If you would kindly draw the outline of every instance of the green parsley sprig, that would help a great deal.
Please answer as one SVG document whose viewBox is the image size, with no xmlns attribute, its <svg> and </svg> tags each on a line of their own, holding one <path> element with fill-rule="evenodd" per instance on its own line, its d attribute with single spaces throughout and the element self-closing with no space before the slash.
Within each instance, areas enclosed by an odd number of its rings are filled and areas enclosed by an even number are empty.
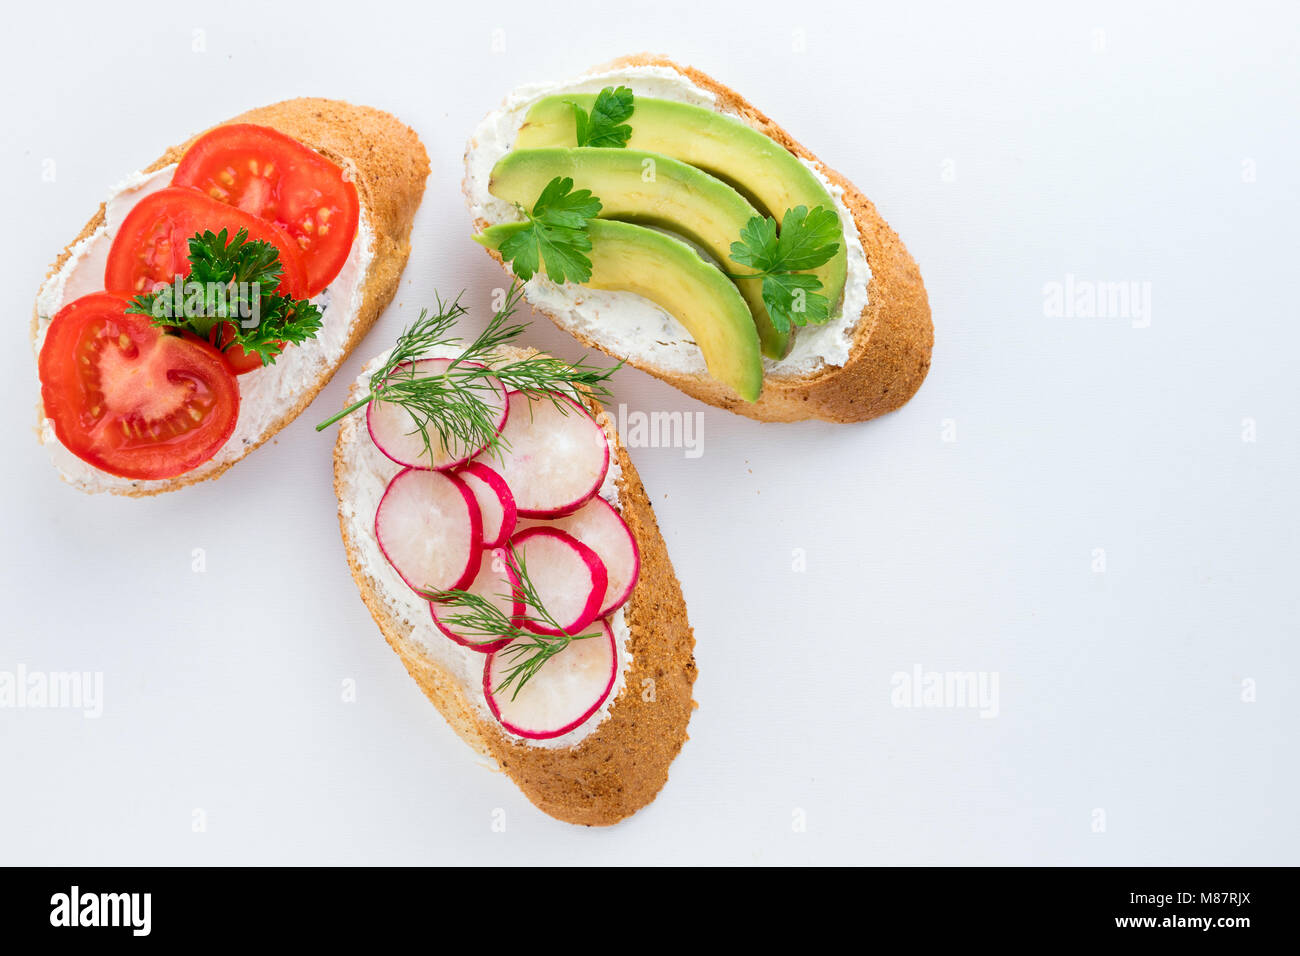
<svg viewBox="0 0 1300 956">
<path fill-rule="evenodd" d="M 528 573 L 523 555 L 511 544 L 508 558 L 518 580 L 518 596 L 529 610 L 519 617 L 510 616 L 488 598 L 463 590 L 419 591 L 428 599 L 459 610 L 441 617 L 448 627 L 474 644 L 491 644 L 506 638 L 512 642 L 498 652 L 506 657 L 509 667 L 501 681 L 492 691 L 501 695 L 513 686 L 512 701 L 546 663 L 575 641 L 602 636 L 600 630 L 571 635 L 546 609 Z M 539 634 L 522 626 L 526 621 L 561 633 L 554 635 Z"/>
<path fill-rule="evenodd" d="M 606 382 L 622 365 L 605 368 L 588 364 L 584 358 L 572 363 L 540 353 L 511 361 L 501 361 L 497 350 L 511 343 L 527 328 L 525 324 L 507 324 L 522 299 L 522 286 L 513 282 L 503 303 L 482 331 L 467 345 L 451 333 L 457 321 L 468 312 L 458 297 L 448 304 L 439 298 L 433 311 L 423 310 L 418 320 L 403 332 L 383 365 L 371 375 L 369 393 L 316 426 L 318 432 L 375 401 L 402 406 L 412 418 L 412 434 L 419 433 L 431 458 L 436 437 L 442 448 L 497 449 L 504 440 L 498 433 L 495 400 L 500 384 L 510 391 L 522 391 L 531 398 L 547 398 L 566 414 L 571 408 L 565 397 L 585 406 L 588 397 L 600 400 L 610 397 Z M 415 375 L 414 361 L 449 348 L 460 350 L 444 372 L 433 375 Z"/>
<path fill-rule="evenodd" d="M 814 269 L 830 260 L 838 252 L 841 229 L 838 217 L 834 210 L 820 206 L 810 209 L 802 205 L 786 210 L 779 228 L 774 217 L 754 216 L 742 230 L 739 241 L 731 243 L 730 258 L 737 263 L 758 270 L 753 274 L 731 274 L 731 278 L 762 278 L 762 298 L 777 331 L 786 333 L 793 326 L 824 323 L 829 320 L 831 303 L 821 292 L 821 280 L 800 270 Z"/>
<path fill-rule="evenodd" d="M 574 181 L 570 178 L 555 177 L 545 187 L 530 211 L 521 206 L 517 207 L 527 220 L 528 226 L 508 238 L 498 250 L 504 260 L 510 262 L 514 274 L 524 281 L 531 279 L 544 261 L 546 273 L 553 282 L 560 283 L 571 280 L 580 283 L 591 278 L 592 262 L 586 254 L 592 247 L 587 231 L 587 222 L 599 215 L 603 204 L 588 189 L 573 191 Z"/>
<path fill-rule="evenodd" d="M 625 148 L 633 130 L 626 122 L 634 112 L 634 93 L 628 86 L 604 87 L 596 97 L 589 115 L 577 102 L 568 102 L 574 111 L 576 130 L 576 146 Z"/>
<path fill-rule="evenodd" d="M 134 296 L 126 312 L 150 316 L 153 325 L 181 332 L 190 332 L 210 342 L 216 326 L 225 325 L 218 347 L 224 350 L 238 346 L 259 356 L 264 366 L 273 363 L 285 344 L 297 344 L 314 337 L 321 327 L 320 309 L 311 302 L 281 294 L 278 288 L 283 272 L 278 250 L 271 242 L 248 239 L 247 231 L 241 228 L 232 238 L 224 228 L 217 234 L 207 230 L 188 239 L 190 273 L 151 293 Z M 246 326 L 244 321 L 251 317 L 258 321 Z"/>
</svg>

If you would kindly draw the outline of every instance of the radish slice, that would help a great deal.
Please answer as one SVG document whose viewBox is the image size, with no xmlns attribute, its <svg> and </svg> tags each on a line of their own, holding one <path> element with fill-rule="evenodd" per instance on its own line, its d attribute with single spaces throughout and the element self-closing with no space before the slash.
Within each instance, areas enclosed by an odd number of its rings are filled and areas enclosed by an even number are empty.
<svg viewBox="0 0 1300 956">
<path fill-rule="evenodd" d="M 513 532 L 517 522 L 517 512 L 514 498 L 504 478 L 491 468 L 479 461 L 470 461 L 455 473 L 470 487 L 478 502 L 483 521 L 483 547 L 488 548 L 503 547 Z"/>
<path fill-rule="evenodd" d="M 491 712 L 511 734 L 531 739 L 546 739 L 559 736 L 581 725 L 597 711 L 609 696 L 615 682 L 617 656 L 614 635 L 607 622 L 599 620 L 602 635 L 574 641 L 544 664 L 516 694 L 517 684 L 513 683 L 498 694 L 494 692 L 503 682 L 513 666 L 526 658 L 510 652 L 509 646 L 488 656 L 484 666 L 483 689 Z"/>
<path fill-rule="evenodd" d="M 481 452 L 486 445 L 470 449 L 454 438 L 450 438 L 450 447 L 444 446 L 435 429 L 428 432 L 434 451 L 432 460 L 410 413 L 400 405 L 373 400 L 367 407 L 367 426 L 373 442 L 386 457 L 401 465 L 423 469 L 444 470 L 459 465 Z M 498 435 L 506 423 L 508 412 L 507 392 L 500 381 L 492 377 L 481 379 L 484 386 L 478 393 L 488 405 L 495 420 L 495 431 Z M 402 377 L 421 378 L 441 374 L 450 366 L 451 360 L 438 358 L 401 363 L 389 377 L 390 381 Z M 477 368 L 485 367 L 477 363 L 465 363 Z"/>
<path fill-rule="evenodd" d="M 511 619 L 517 618 L 524 613 L 524 603 L 518 591 L 518 580 L 504 550 L 484 548 L 476 576 L 464 590 L 484 597 Z M 490 653 L 503 647 L 510 642 L 508 638 L 488 643 L 481 643 L 481 635 L 466 636 L 454 630 L 442 619 L 465 611 L 462 607 L 431 601 L 430 608 L 433 621 L 440 631 L 456 643 L 482 653 Z"/>
<path fill-rule="evenodd" d="M 541 397 L 531 400 L 523 392 L 509 392 L 508 417 L 503 431 L 498 471 L 506 481 L 514 496 L 519 516 L 552 517 L 572 512 L 597 494 L 609 468 L 609 446 L 604 432 L 587 411 L 563 396 Z"/>
<path fill-rule="evenodd" d="M 391 565 L 413 590 L 436 591 L 466 587 L 479 571 L 482 535 L 480 514 L 473 493 L 460 479 L 446 473 L 408 468 L 398 473 L 387 486 L 376 513 L 375 530 L 380 548 Z"/>
<path fill-rule="evenodd" d="M 512 544 L 521 561 L 538 599 L 549 615 L 566 632 L 571 634 L 585 627 L 595 619 L 603 601 L 608 582 L 607 570 L 596 552 L 564 531 L 549 527 L 539 527 L 526 530 L 512 539 Z M 540 634 L 560 635 L 563 631 L 532 621 L 523 621 L 524 628 Z M 540 617 L 538 608 L 530 605 L 525 609 L 530 616 Z"/>
<path fill-rule="evenodd" d="M 631 595 L 639 575 L 640 561 L 639 549 L 634 536 L 617 510 L 604 499 L 595 497 L 572 514 L 543 522 L 535 519 L 526 520 L 523 527 L 553 527 L 566 532 L 595 551 L 605 566 L 608 576 L 607 588 L 597 617 L 604 617 L 624 604 Z"/>
</svg>

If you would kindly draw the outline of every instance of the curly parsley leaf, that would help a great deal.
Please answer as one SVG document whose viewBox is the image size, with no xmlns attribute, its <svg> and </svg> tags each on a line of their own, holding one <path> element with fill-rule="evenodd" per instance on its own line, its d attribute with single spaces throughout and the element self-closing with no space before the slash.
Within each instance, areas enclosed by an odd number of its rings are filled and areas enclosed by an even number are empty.
<svg viewBox="0 0 1300 956">
<path fill-rule="evenodd" d="M 821 292 L 822 284 L 818 278 L 801 271 L 816 268 L 830 260 L 838 250 L 841 233 L 838 216 L 833 210 L 818 206 L 811 210 L 801 205 L 787 210 L 778 229 L 774 217 L 753 216 L 741 231 L 740 240 L 731 244 L 730 257 L 734 262 L 757 270 L 755 274 L 731 276 L 735 278 L 761 278 L 763 299 L 775 328 L 782 333 L 794 326 L 824 323 L 829 320 L 831 303 Z"/>
<path fill-rule="evenodd" d="M 596 98 L 589 114 L 576 103 L 570 103 L 575 115 L 577 146 L 616 148 L 625 147 L 633 131 L 626 123 L 634 111 L 632 90 L 625 86 L 603 88 Z"/>
<path fill-rule="evenodd" d="M 314 337 L 321 327 L 320 309 L 312 303 L 281 294 L 278 289 L 283 269 L 276 246 L 263 240 L 249 240 L 246 230 L 240 229 L 232 239 L 224 228 L 220 233 L 200 232 L 189 240 L 190 273 L 150 293 L 133 297 L 127 312 L 149 316 L 154 325 L 182 332 L 190 332 L 210 342 L 219 342 L 222 351 L 237 346 L 260 357 L 263 365 L 272 364 L 286 344 L 297 344 Z"/>
<path fill-rule="evenodd" d="M 498 251 L 521 280 L 528 281 L 544 264 L 547 277 L 558 283 L 572 281 L 580 283 L 590 280 L 592 265 L 586 254 L 592 247 L 586 229 L 588 221 L 598 215 L 602 207 L 601 201 L 586 189 L 573 191 L 573 179 L 556 177 L 542 191 L 531 211 L 521 208 L 528 221 L 528 226 L 503 241 Z"/>
</svg>

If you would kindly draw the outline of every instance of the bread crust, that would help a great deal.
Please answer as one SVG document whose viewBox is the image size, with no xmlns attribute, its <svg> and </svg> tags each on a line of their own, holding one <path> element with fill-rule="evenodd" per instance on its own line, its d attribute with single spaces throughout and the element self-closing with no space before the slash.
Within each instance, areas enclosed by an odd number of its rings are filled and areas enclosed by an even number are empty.
<svg viewBox="0 0 1300 956">
<path fill-rule="evenodd" d="M 253 109 L 211 128 L 243 122 L 269 126 L 313 148 L 345 169 L 352 169 L 361 205 L 374 236 L 373 256 L 363 284 L 362 305 L 352 324 L 343 353 L 238 457 L 200 474 L 190 473 L 144 487 L 110 488 L 111 493 L 134 497 L 152 496 L 218 477 L 293 421 L 313 400 L 378 319 L 395 294 L 410 251 L 410 233 L 415 213 L 421 202 L 429 169 L 428 154 L 415 132 L 391 114 L 374 108 L 323 98 L 297 98 Z M 106 206 L 103 202 L 77 237 L 59 254 L 42 284 L 62 268 L 78 243 L 90 236 L 105 223 Z M 149 173 L 178 162 L 187 150 L 206 130 L 175 146 L 141 171 Z M 31 328 L 33 345 L 38 333 L 39 317 L 34 307 Z"/>
<path fill-rule="evenodd" d="M 866 421 L 901 407 L 917 392 L 929 369 L 933 342 L 933 327 L 928 299 L 918 267 L 895 232 L 886 223 L 869 200 L 850 181 L 824 163 L 738 93 L 704 73 L 660 55 L 642 53 L 619 58 L 593 68 L 592 72 L 639 66 L 656 66 L 675 70 L 715 95 L 722 109 L 743 116 L 747 122 L 802 159 L 817 162 L 826 178 L 843 189 L 843 201 L 853 216 L 872 274 L 868 289 L 868 303 L 855 330 L 849 357 L 844 366 L 828 366 L 804 375 L 766 375 L 759 400 L 751 404 L 705 373 L 691 374 L 659 369 L 634 356 L 616 356 L 702 401 L 760 421 L 785 422 L 813 419 L 842 423 Z M 590 348 L 602 348 L 598 342 L 569 328 L 553 314 L 533 306 Z M 487 250 L 508 271 L 498 251 Z M 491 224 L 479 219 L 474 225 L 479 231 Z"/>
<path fill-rule="evenodd" d="M 571 748 L 546 748 L 528 745 L 508 737 L 497 722 L 481 716 L 456 677 L 422 652 L 403 623 L 393 617 L 380 596 L 382 585 L 366 570 L 343 508 L 351 446 L 341 430 L 334 452 L 336 494 L 340 500 L 340 528 L 351 570 L 362 598 L 384 636 L 427 697 L 466 743 L 494 761 L 536 807 L 561 821 L 590 826 L 613 825 L 652 801 L 667 781 L 669 766 L 687 739 L 687 726 L 693 709 L 692 688 L 696 675 L 693 634 L 682 593 L 649 499 L 619 437 L 611 438 L 611 451 L 622 470 L 618 481 L 619 509 L 641 549 L 640 575 L 623 613 L 630 632 L 630 662 L 623 687 L 602 724 Z M 362 396 L 355 384 L 349 395 L 349 404 Z M 599 415 L 600 405 L 589 402 L 593 414 Z M 352 433 L 366 441 L 364 428 Z"/>
</svg>

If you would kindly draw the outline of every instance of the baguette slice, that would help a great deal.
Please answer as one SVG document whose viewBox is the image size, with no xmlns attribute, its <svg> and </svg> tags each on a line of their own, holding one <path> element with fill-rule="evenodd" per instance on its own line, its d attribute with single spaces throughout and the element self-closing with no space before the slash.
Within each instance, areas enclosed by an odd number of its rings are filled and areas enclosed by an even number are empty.
<svg viewBox="0 0 1300 956">
<path fill-rule="evenodd" d="M 334 313 L 333 318 L 348 321 L 341 355 L 323 357 L 312 367 L 312 379 L 296 389 L 281 408 L 251 409 L 241 403 L 240 417 L 254 412 L 264 424 L 231 456 L 224 447 L 216 457 L 184 475 L 162 480 L 123 479 L 95 469 L 88 476 L 63 477 L 83 491 L 112 493 L 136 497 L 158 494 L 216 477 L 285 427 L 310 404 L 346 357 L 363 338 L 393 298 L 410 252 L 410 235 L 413 219 L 422 199 L 429 168 L 427 153 L 415 132 L 385 111 L 336 100 L 317 98 L 298 98 L 250 110 L 222 124 L 249 123 L 272 127 L 326 156 L 354 176 L 362 211 L 361 220 L 372 236 L 370 261 L 361 282 L 361 305 L 353 314 Z M 58 257 L 46 277 L 46 283 L 61 270 L 78 244 L 105 226 L 106 205 L 102 203 L 94 216 Z M 199 133 L 186 143 L 173 147 L 141 171 L 147 174 L 177 163 Z M 30 333 L 36 347 L 40 330 L 39 307 L 34 312 Z M 311 349 L 312 341 L 291 348 Z M 38 415 L 44 418 L 38 398 Z"/>
<path fill-rule="evenodd" d="M 618 480 L 619 510 L 639 544 L 641 562 L 639 579 L 623 611 L 630 633 L 627 650 L 631 657 L 621 689 L 603 720 L 575 745 L 560 748 L 531 745 L 509 736 L 481 705 L 482 687 L 459 676 L 423 650 L 414 627 L 421 627 L 429 640 L 446 641 L 424 617 L 413 627 L 401 607 L 406 595 L 393 594 L 364 555 L 373 539 L 373 503 L 359 501 L 358 489 L 371 441 L 360 413 L 343 419 L 334 452 L 335 483 L 341 532 L 352 574 L 364 601 L 384 636 L 427 697 L 468 745 L 494 762 L 540 810 L 560 820 L 590 826 L 613 825 L 652 801 L 667 781 L 668 768 L 687 738 L 687 725 L 693 709 L 692 688 L 696 675 L 693 632 L 688 622 L 684 599 L 649 499 L 609 416 L 593 400 L 588 406 L 605 428 L 613 460 L 622 469 Z M 376 364 L 372 362 L 349 393 L 348 404 L 363 398 L 362 384 Z M 523 357 L 532 352 L 503 347 L 501 358 Z"/>
<path fill-rule="evenodd" d="M 760 398 L 751 404 L 705 373 L 687 373 L 654 365 L 653 361 L 637 354 L 616 356 L 702 401 L 761 421 L 791 421 L 815 419 L 844 423 L 868 420 L 903 406 L 919 388 L 929 369 L 934 335 L 929 304 L 918 267 L 896 234 L 880 216 L 873 205 L 849 180 L 825 165 L 780 126 L 737 93 L 702 72 L 659 55 L 639 54 L 620 58 L 591 69 L 592 74 L 642 65 L 670 69 L 716 97 L 715 109 L 738 117 L 807 162 L 815 162 L 825 178 L 843 190 L 843 201 L 854 220 L 871 272 L 867 303 L 854 331 L 848 360 L 841 366 L 824 365 L 805 374 L 767 373 Z M 606 351 L 601 342 L 567 323 L 565 317 L 533 303 L 535 308 L 586 345 Z M 474 230 L 480 231 L 493 223 L 477 218 Z M 509 272 L 498 251 L 488 251 Z M 478 145 L 471 141 L 466 160 Z"/>
</svg>

